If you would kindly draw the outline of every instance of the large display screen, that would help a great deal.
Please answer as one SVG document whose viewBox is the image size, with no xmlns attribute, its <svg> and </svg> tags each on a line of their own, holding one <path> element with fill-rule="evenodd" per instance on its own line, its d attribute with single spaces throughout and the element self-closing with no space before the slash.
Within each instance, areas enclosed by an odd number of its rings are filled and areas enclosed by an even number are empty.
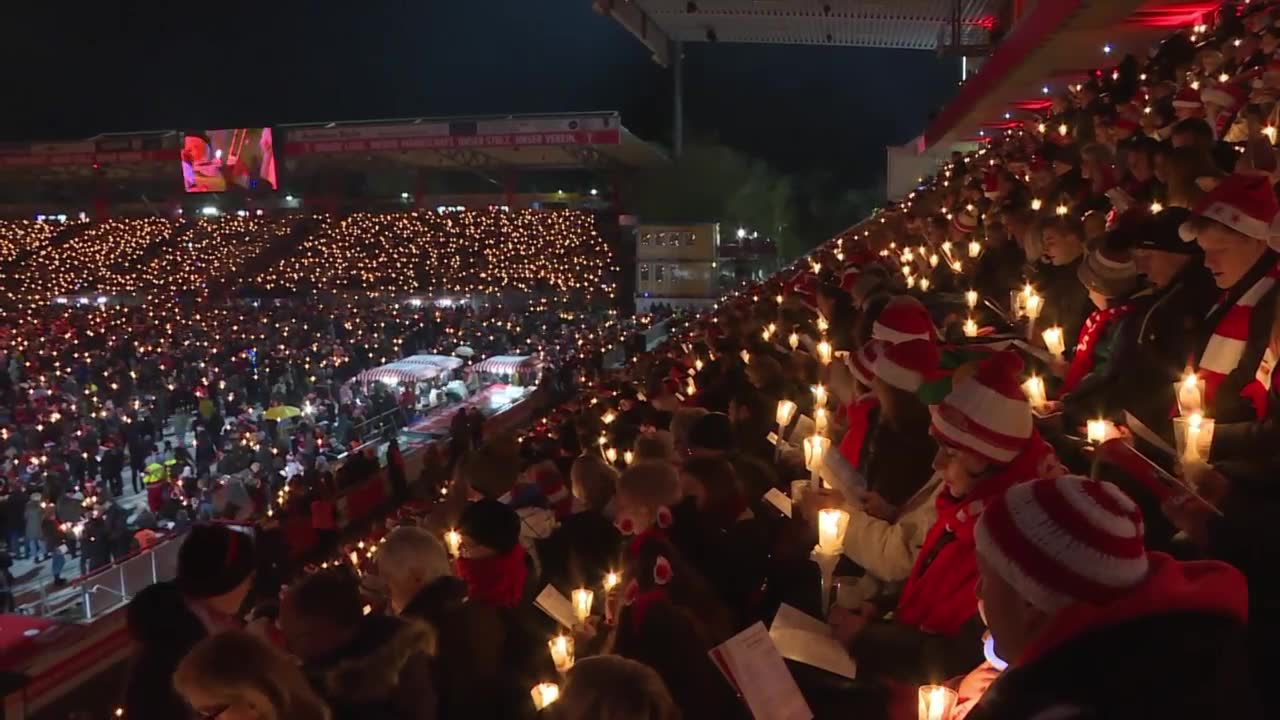
<svg viewBox="0 0 1280 720">
<path fill-rule="evenodd" d="M 246 190 L 265 189 L 278 189 L 277 169 L 271 128 L 242 128 L 236 129 L 186 132 L 181 155 L 182 171 L 185 190 L 192 193 L 221 192 L 237 188 Z"/>
</svg>

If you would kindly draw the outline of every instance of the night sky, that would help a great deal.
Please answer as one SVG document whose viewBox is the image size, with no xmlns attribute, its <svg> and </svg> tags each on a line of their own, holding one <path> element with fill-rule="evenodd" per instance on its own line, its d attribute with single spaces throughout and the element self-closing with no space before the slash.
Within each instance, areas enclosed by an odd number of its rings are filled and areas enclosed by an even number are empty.
<svg viewBox="0 0 1280 720">
<path fill-rule="evenodd" d="M 0 140 L 77 139 L 100 132 L 266 125 L 291 122 L 450 115 L 619 110 L 626 126 L 643 138 L 666 143 L 670 136 L 670 72 L 653 63 L 646 48 L 611 19 L 592 12 L 590 0 L 400 0 L 209 2 L 103 0 L 67 3 L 5 3 L 0 18 L 6 30 L 0 50 L 9 101 L 0 106 Z M 930 112 L 944 104 L 956 87 L 957 63 L 926 52 L 838 48 L 693 44 L 686 51 L 687 134 L 715 138 L 788 171 L 827 170 L 855 184 L 873 182 L 883 171 L 883 145 L 903 143 L 921 132 Z"/>
</svg>

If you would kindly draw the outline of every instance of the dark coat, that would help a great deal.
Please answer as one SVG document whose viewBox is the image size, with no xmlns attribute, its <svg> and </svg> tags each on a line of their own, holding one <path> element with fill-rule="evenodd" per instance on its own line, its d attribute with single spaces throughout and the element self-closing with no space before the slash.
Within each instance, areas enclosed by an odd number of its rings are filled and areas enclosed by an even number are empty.
<svg viewBox="0 0 1280 720">
<path fill-rule="evenodd" d="M 1249 688 L 1244 649 L 1244 630 L 1237 622 L 1221 617 L 1199 613 L 1181 613 L 1150 616 L 1080 636 L 1027 666 L 1009 669 L 993 684 L 967 718 L 971 720 L 1024 720 L 1043 716 L 1071 720 L 1102 720 L 1106 718 L 1159 718 L 1163 720 L 1202 720 L 1206 718 L 1248 719 L 1261 717 Z"/>
<path fill-rule="evenodd" d="M 1033 285 L 1044 298 L 1044 310 L 1035 324 L 1039 327 L 1049 327 L 1057 324 L 1063 328 L 1064 338 L 1078 338 L 1084 323 L 1094 308 L 1087 291 L 1078 278 L 1077 271 L 1082 260 L 1078 260 L 1063 266 L 1043 264 L 1039 265 Z"/>
<path fill-rule="evenodd" d="M 938 447 L 929 432 L 930 418 L 927 410 L 904 421 L 901 428 L 895 427 L 886 420 L 883 411 L 879 411 L 879 420 L 868 431 L 858 469 L 868 483 L 868 489 L 873 490 L 896 508 L 910 499 L 932 476 L 932 464 Z"/>
<path fill-rule="evenodd" d="M 191 611 L 173 582 L 161 582 L 144 589 L 132 600 L 127 610 L 127 619 L 129 634 L 135 645 L 133 664 L 124 689 L 124 715 L 131 720 L 170 720 L 188 717 L 191 711 L 172 686 L 172 676 L 181 660 L 206 634 L 203 625 Z"/>
<path fill-rule="evenodd" d="M 590 509 L 566 516 L 546 539 L 538 541 L 537 548 L 544 581 L 562 589 L 597 585 L 607 572 L 619 569 L 622 537 L 612 522 L 600 513 Z"/>
<path fill-rule="evenodd" d="M 420 621 L 373 615 L 364 618 L 355 639 L 329 656 L 304 664 L 304 670 L 320 694 L 330 705 L 335 720 L 435 720 L 439 714 L 439 704 L 433 676 L 433 656 L 436 643 L 436 630 Z"/>
<path fill-rule="evenodd" d="M 467 601 L 465 582 L 456 577 L 448 576 L 437 580 L 422 589 L 401 613 L 401 617 L 423 621 L 435 629 L 437 636 L 437 656 L 442 660 L 436 664 L 435 677 L 442 718 L 475 720 L 519 718 L 533 709 L 527 692 L 539 680 L 524 676 L 519 672 L 528 648 L 517 647 L 519 635 L 513 619 L 497 607 Z"/>
<path fill-rule="evenodd" d="M 981 296 L 998 302 L 1021 284 L 1026 260 L 1025 254 L 1015 241 L 1011 240 L 1001 246 L 987 251 L 977 260 L 977 267 L 972 286 Z"/>
<path fill-rule="evenodd" d="M 1124 326 L 1125 331 L 1122 341 L 1126 347 L 1136 348 L 1138 352 L 1124 353 L 1128 361 L 1122 370 L 1124 381 L 1109 388 L 1109 392 L 1119 393 L 1119 405 L 1172 445 L 1171 411 L 1176 401 L 1172 387 L 1196 360 L 1197 345 L 1205 315 L 1220 294 L 1211 276 L 1197 259 L 1192 259 L 1180 274 L 1165 288 L 1145 293 L 1135 299 L 1145 304 Z"/>
</svg>

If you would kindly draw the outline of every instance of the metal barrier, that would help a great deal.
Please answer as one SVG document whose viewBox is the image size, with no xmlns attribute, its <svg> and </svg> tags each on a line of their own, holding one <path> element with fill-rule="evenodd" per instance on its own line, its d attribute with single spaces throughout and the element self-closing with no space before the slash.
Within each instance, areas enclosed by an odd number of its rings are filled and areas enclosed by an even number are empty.
<svg viewBox="0 0 1280 720">
<path fill-rule="evenodd" d="M 182 543 L 183 535 L 164 539 L 145 551 L 121 561 L 79 581 L 77 587 L 82 599 L 83 616 L 80 620 L 87 622 L 127 602 L 140 591 L 155 583 L 171 580 L 176 576 L 178 551 Z"/>
</svg>

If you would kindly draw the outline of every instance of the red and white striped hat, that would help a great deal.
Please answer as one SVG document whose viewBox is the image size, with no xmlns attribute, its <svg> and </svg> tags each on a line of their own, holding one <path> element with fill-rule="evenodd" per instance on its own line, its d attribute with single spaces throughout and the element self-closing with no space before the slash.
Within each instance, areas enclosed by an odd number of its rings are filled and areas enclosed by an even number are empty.
<svg viewBox="0 0 1280 720">
<path fill-rule="evenodd" d="M 1173 107 L 1178 108 L 1191 109 L 1202 108 L 1203 104 L 1199 92 L 1188 86 L 1180 89 L 1172 103 Z"/>
<path fill-rule="evenodd" d="M 1015 352 L 1005 351 L 995 353 L 981 361 L 973 375 L 956 383 L 941 403 L 930 408 L 933 418 L 931 432 L 942 444 L 966 450 L 996 464 L 1006 464 L 1014 460 L 1026 445 L 1033 432 L 1031 408 L 1019 383 L 1022 361 Z"/>
<path fill-rule="evenodd" d="M 897 296 L 889 301 L 878 316 L 872 328 L 872 338 L 888 344 L 900 343 L 912 340 L 936 340 L 937 333 L 927 309 L 919 300 L 909 296 Z"/>
<path fill-rule="evenodd" d="M 1065 475 L 1054 479 L 1040 479 L 1015 485 L 986 505 L 974 531 L 977 555 L 1030 604 L 1051 614 L 1078 602 L 1103 604 L 1144 582 L 1148 573 L 1148 559 L 1143 539 L 1143 522 L 1140 508 L 1115 485 L 1078 476 Z"/>
<path fill-rule="evenodd" d="M 887 344 L 874 360 L 873 369 L 874 376 L 891 386 L 907 392 L 917 392 L 924 381 L 937 373 L 940 361 L 940 352 L 935 342 L 927 340 L 912 340 L 900 343 Z"/>
<path fill-rule="evenodd" d="M 857 381 L 867 388 L 871 387 L 872 381 L 875 377 L 874 367 L 875 363 L 883 348 L 881 341 L 871 340 L 855 352 L 850 353 L 846 358 L 846 364 Z"/>
<path fill-rule="evenodd" d="M 967 210 L 961 210 L 956 213 L 953 218 L 953 227 L 958 231 L 965 234 L 973 233 L 977 229 L 978 223 L 978 218 L 976 214 Z"/>
</svg>

